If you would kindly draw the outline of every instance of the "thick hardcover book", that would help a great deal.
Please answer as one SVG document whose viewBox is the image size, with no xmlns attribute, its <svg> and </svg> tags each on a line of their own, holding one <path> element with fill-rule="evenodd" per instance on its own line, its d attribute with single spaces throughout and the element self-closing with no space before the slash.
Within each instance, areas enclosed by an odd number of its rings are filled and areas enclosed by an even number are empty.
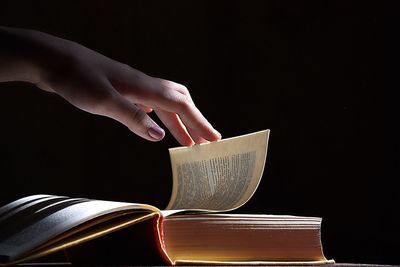
<svg viewBox="0 0 400 267">
<path fill-rule="evenodd" d="M 88 199 L 49 195 L 35 195 L 22 198 L 0 208 L 0 265 L 9 265 L 30 261 L 64 249 L 71 263 L 89 265 L 108 265 L 157 264 L 164 263 L 172 265 L 185 264 L 311 264 L 331 263 L 324 256 L 321 241 L 321 218 L 300 216 L 252 214 L 231 214 L 233 210 L 245 204 L 255 192 L 263 173 L 266 158 L 269 130 L 226 139 L 216 142 L 188 147 L 173 148 L 169 150 L 172 168 L 173 185 L 171 198 L 167 208 L 162 210 L 152 205 Z"/>
</svg>

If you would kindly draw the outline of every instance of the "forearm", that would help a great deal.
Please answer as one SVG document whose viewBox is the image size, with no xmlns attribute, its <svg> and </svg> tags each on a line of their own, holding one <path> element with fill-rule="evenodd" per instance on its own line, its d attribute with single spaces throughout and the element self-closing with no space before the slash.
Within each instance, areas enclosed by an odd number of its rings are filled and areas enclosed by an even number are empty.
<svg viewBox="0 0 400 267">
<path fill-rule="evenodd" d="M 40 80 L 40 69 L 35 58 L 37 47 L 30 36 L 28 31 L 20 30 L 4 27 L 0 27 L 0 82 L 9 81 L 24 81 L 34 83 L 38 83 Z"/>
<path fill-rule="evenodd" d="M 23 81 L 32 83 L 37 85 L 43 89 L 46 89 L 48 77 L 57 69 L 61 69 L 67 58 L 62 50 L 68 50 L 74 43 L 66 40 L 59 42 L 59 38 L 38 31 L 5 27 L 0 26 L 0 82 L 9 81 Z"/>
</svg>

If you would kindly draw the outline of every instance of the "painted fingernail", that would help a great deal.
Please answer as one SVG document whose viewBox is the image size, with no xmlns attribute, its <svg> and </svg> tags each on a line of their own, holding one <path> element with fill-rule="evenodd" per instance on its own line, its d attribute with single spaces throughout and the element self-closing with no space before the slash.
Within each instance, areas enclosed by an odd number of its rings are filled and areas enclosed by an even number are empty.
<svg viewBox="0 0 400 267">
<path fill-rule="evenodd" d="M 153 126 L 149 128 L 148 131 L 149 136 L 156 140 L 160 140 L 164 137 L 165 133 L 165 131 L 161 128 L 157 126 Z"/>
</svg>

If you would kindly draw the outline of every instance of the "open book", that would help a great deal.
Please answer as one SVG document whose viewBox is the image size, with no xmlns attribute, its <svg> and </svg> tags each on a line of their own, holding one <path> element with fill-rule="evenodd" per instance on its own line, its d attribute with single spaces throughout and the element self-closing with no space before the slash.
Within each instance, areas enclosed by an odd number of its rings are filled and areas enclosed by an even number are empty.
<svg viewBox="0 0 400 267">
<path fill-rule="evenodd" d="M 252 196 L 260 182 L 265 164 L 269 134 L 269 130 L 262 131 L 206 144 L 169 149 L 172 168 L 173 187 L 170 202 L 164 211 L 150 205 L 47 195 L 35 195 L 22 198 L 0 208 L 0 265 L 7 265 L 29 261 L 64 249 L 71 262 L 88 265 L 95 264 L 157 264 L 159 259 L 170 265 L 181 264 L 260 264 L 265 263 L 298 264 L 329 263 L 323 253 L 320 236 L 321 232 L 321 218 L 298 216 L 257 215 L 235 214 L 227 213 L 246 203 Z"/>
</svg>

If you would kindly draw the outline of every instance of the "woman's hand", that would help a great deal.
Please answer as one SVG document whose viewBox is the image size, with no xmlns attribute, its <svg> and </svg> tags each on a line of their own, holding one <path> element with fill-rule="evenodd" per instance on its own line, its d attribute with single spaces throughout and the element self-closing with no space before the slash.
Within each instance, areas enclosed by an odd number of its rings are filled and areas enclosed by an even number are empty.
<svg viewBox="0 0 400 267">
<path fill-rule="evenodd" d="M 5 44 L 0 45 L 0 80 L 22 80 L 34 83 L 43 90 L 55 92 L 77 107 L 88 112 L 113 118 L 126 126 L 133 132 L 145 139 L 152 141 L 160 141 L 164 136 L 164 130 L 157 125 L 146 113 L 154 111 L 180 144 L 188 146 L 198 143 L 220 140 L 221 136 L 204 117 L 194 104 L 187 88 L 178 83 L 149 76 L 129 66 L 113 60 L 74 42 L 52 36 L 41 32 L 0 27 L 0 36 L 6 40 Z M 6 68 L 5 62 L 10 63 L 14 62 Z"/>
</svg>

